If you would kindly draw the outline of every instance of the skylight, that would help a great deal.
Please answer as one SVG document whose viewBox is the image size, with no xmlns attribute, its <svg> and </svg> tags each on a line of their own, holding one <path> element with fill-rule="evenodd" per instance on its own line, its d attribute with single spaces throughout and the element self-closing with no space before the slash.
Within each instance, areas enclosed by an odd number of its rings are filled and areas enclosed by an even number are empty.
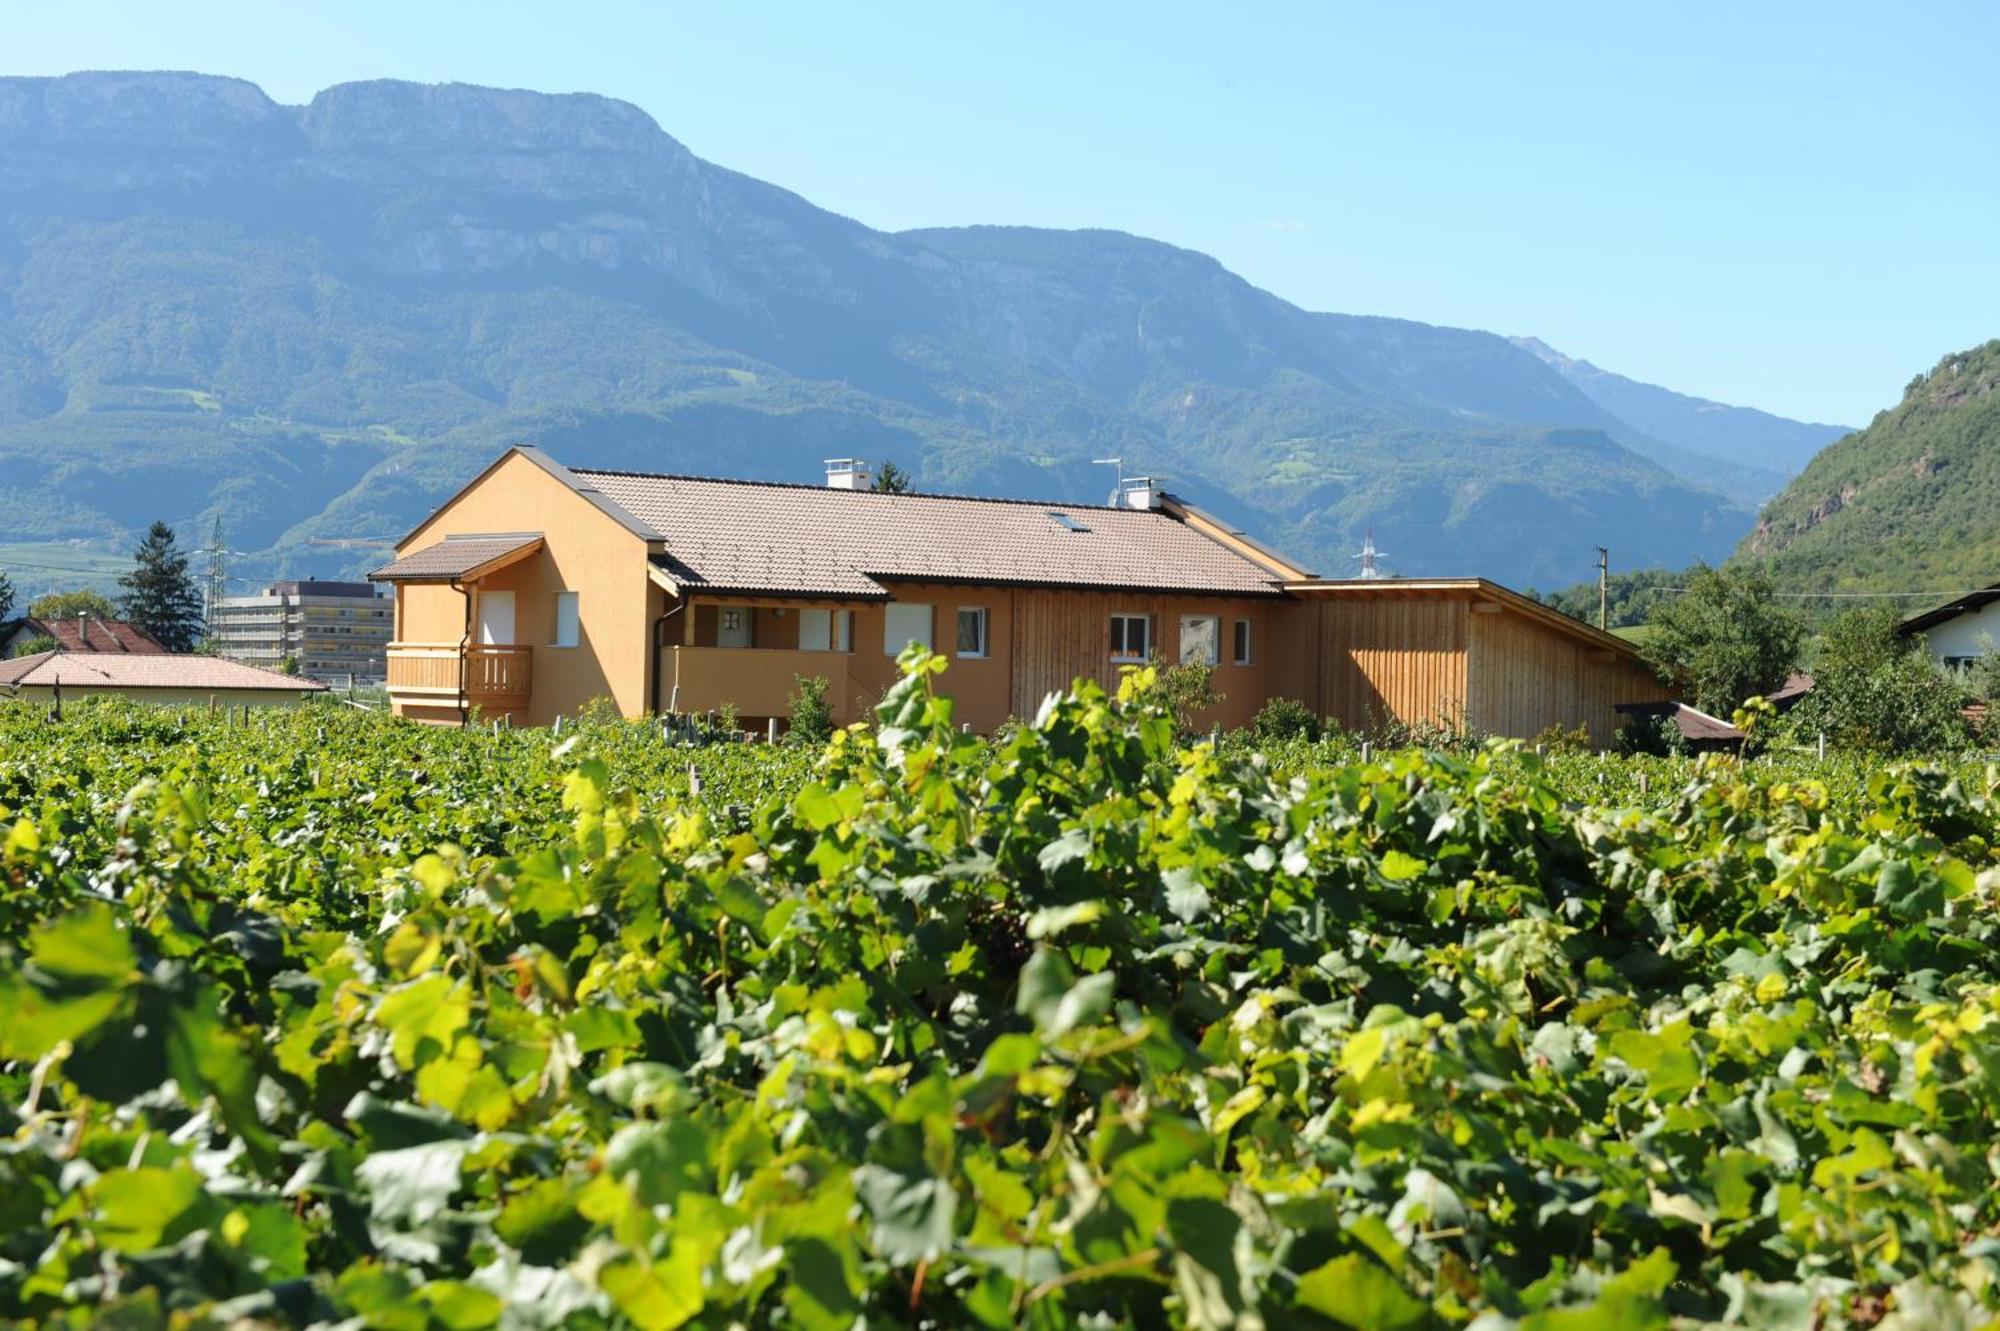
<svg viewBox="0 0 2000 1331">
<path fill-rule="evenodd" d="M 1087 532 L 1091 529 L 1077 518 L 1071 515 L 1051 510 L 1048 515 L 1061 526 L 1067 530 L 1074 532 Z"/>
</svg>

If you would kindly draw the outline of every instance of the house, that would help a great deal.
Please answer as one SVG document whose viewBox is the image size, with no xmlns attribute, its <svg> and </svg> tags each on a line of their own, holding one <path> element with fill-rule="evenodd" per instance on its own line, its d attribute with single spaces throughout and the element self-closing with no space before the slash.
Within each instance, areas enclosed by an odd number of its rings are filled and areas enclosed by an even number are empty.
<svg viewBox="0 0 2000 1331">
<path fill-rule="evenodd" d="M 372 583 L 307 580 L 273 582 L 255 596 L 224 597 L 218 601 L 206 629 L 222 655 L 251 664 L 275 667 L 287 659 L 294 660 L 305 677 L 332 682 L 379 682 L 385 676 L 385 651 L 391 635 L 391 611 L 388 601 Z"/>
<path fill-rule="evenodd" d="M 2000 647 L 2000 583 L 1995 583 L 1905 620 L 1898 627 L 1898 632 L 1906 637 L 1922 633 L 1930 653 L 1940 664 L 1950 668 L 1963 669 Z"/>
<path fill-rule="evenodd" d="M 322 684 L 214 657 L 188 654 L 48 651 L 0 663 L 0 698 L 52 703 L 59 696 L 66 701 L 95 696 L 115 696 L 152 704 L 292 707 L 325 690 Z"/>
<path fill-rule="evenodd" d="M 397 560 L 369 575 L 395 589 L 387 685 L 394 711 L 419 720 L 456 723 L 475 712 L 540 725 L 606 697 L 626 716 L 732 708 L 750 726 L 784 715 L 801 676 L 826 679 L 836 721 L 858 720 L 897 677 L 896 654 L 915 640 L 951 658 L 944 684 L 961 720 L 980 732 L 1034 712 L 1046 695 L 1082 676 L 1113 684 L 1121 667 L 1156 659 L 1207 663 L 1222 699 L 1201 723 L 1241 726 L 1271 697 L 1292 696 L 1352 727 L 1396 719 L 1531 736 L 1549 724 L 1584 725 L 1603 743 L 1617 727 L 1616 702 L 1667 696 L 1628 644 L 1481 579 L 1321 581 L 1229 524 L 1137 478 L 1124 483 L 1115 503 L 1086 505 L 872 491 L 859 464 L 838 459 L 821 486 L 565 468 L 534 448 L 511 449 L 396 545 Z"/>
<path fill-rule="evenodd" d="M 100 652 L 114 654 L 163 654 L 167 649 L 143 629 L 129 622 L 80 615 L 75 617 L 51 618 L 25 617 L 0 623 L 0 661 L 12 657 L 19 648 L 38 639 L 52 639 L 59 649 L 68 652 Z"/>
</svg>

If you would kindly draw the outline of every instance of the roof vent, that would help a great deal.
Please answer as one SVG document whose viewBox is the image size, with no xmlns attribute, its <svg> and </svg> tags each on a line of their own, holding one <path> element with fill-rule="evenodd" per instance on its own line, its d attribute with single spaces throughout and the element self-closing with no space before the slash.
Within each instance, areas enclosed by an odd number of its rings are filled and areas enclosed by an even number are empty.
<svg viewBox="0 0 2000 1331">
<path fill-rule="evenodd" d="M 867 490 L 872 488 L 873 482 L 871 465 L 864 459 L 854 458 L 824 459 L 826 470 L 826 485 L 830 488 L 850 490 Z"/>
<path fill-rule="evenodd" d="M 1160 508 L 1161 492 L 1157 479 L 1149 476 L 1121 477 L 1117 496 L 1119 505 L 1130 509 L 1153 510 Z"/>
</svg>

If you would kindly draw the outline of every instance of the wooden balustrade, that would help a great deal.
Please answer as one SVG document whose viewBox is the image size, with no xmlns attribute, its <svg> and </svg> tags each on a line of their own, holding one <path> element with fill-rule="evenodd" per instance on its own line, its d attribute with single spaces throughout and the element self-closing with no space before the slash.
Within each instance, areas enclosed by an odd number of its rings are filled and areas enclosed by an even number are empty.
<svg viewBox="0 0 2000 1331">
<path fill-rule="evenodd" d="M 387 650 L 387 687 L 392 696 L 407 695 L 431 701 L 458 698 L 462 684 L 468 705 L 523 707 L 529 697 L 532 680 L 532 647 L 515 645 L 474 645 L 461 651 L 457 644 L 390 643 Z"/>
</svg>

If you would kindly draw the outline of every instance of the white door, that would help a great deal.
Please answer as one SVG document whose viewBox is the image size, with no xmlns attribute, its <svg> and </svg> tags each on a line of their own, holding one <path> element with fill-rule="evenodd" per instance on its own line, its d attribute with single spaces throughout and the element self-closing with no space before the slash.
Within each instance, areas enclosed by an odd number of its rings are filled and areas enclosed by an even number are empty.
<svg viewBox="0 0 2000 1331">
<path fill-rule="evenodd" d="M 481 591 L 477 597 L 478 631 L 477 642 L 482 645 L 516 645 L 515 593 L 511 591 Z"/>
<path fill-rule="evenodd" d="M 747 608 L 725 608 L 718 609 L 717 645 L 721 647 L 746 648 L 752 646 L 751 631 L 751 611 Z"/>
<path fill-rule="evenodd" d="M 800 611 L 798 620 L 799 632 L 799 649 L 805 651 L 829 651 L 832 647 L 832 612 L 824 609 L 805 609 Z"/>
</svg>

